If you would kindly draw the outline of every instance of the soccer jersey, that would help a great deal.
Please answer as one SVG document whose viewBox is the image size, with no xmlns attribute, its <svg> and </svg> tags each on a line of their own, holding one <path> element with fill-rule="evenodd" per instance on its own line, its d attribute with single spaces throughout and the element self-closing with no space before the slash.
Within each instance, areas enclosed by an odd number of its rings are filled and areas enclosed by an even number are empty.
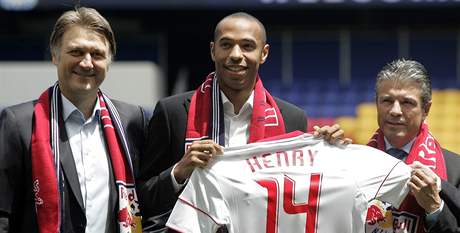
<svg viewBox="0 0 460 233">
<path fill-rule="evenodd" d="M 376 198 L 398 206 L 409 190 L 405 185 L 410 176 L 410 168 L 400 161 L 376 149 L 361 145 L 349 145 L 343 148 L 332 146 L 322 140 L 314 139 L 309 135 L 305 134 L 294 138 L 249 144 L 240 147 L 226 148 L 224 155 L 216 156 L 213 161 L 207 168 L 195 170 L 176 204 L 168 221 L 167 226 L 180 232 L 213 232 L 225 226 L 230 233 L 301 233 L 363 233 L 368 201 Z"/>
</svg>

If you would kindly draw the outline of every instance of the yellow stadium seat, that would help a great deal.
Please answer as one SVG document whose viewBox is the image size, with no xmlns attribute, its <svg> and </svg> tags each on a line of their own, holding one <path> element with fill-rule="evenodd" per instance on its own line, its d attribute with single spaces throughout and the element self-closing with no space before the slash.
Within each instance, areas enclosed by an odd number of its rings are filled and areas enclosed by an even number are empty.
<svg viewBox="0 0 460 233">
<path fill-rule="evenodd" d="M 345 137 L 351 138 L 354 141 L 356 141 L 356 119 L 353 117 L 339 117 L 336 119 L 336 123 L 339 124 L 344 131 L 345 133 Z"/>
<path fill-rule="evenodd" d="M 372 117 L 376 118 L 377 116 L 376 106 L 375 103 L 362 103 L 357 106 L 357 117 Z"/>
</svg>

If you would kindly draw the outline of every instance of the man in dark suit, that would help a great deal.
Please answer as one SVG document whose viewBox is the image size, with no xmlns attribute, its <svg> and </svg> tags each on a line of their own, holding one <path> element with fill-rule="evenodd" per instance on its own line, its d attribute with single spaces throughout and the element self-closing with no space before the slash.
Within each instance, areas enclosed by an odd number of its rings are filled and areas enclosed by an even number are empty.
<svg viewBox="0 0 460 233">
<path fill-rule="evenodd" d="M 50 38 L 52 61 L 57 67 L 58 81 L 53 87 L 44 91 L 38 100 L 9 107 L 3 110 L 0 117 L 0 232 L 28 233 L 41 232 L 141 232 L 140 217 L 136 192 L 134 188 L 134 171 L 137 159 L 143 148 L 145 127 L 144 111 L 139 107 L 109 99 L 99 90 L 116 50 L 114 35 L 109 23 L 94 9 L 81 7 L 64 13 L 57 21 Z"/>
<path fill-rule="evenodd" d="M 459 232 L 458 214 L 460 181 L 460 157 L 452 152 L 442 148 L 430 132 L 425 121 L 431 106 L 431 82 L 428 74 L 423 65 L 416 61 L 400 59 L 392 62 L 385 66 L 377 75 L 376 86 L 376 101 L 379 129 L 368 144 L 385 151 L 411 165 L 413 169 L 411 180 L 408 184 L 411 189 L 411 195 L 408 196 L 399 209 L 390 208 L 391 214 L 380 224 L 368 224 L 368 233 L 376 228 L 398 232 L 431 232 L 435 233 L 448 232 Z M 386 229 L 389 225 L 391 229 Z"/>
<path fill-rule="evenodd" d="M 140 173 L 138 185 L 143 210 L 144 231 L 164 231 L 164 225 L 183 186 L 195 167 L 205 167 L 215 154 L 220 153 L 223 147 L 243 145 L 261 139 L 297 130 L 307 131 L 307 119 L 305 113 L 297 107 L 273 96 L 263 87 L 262 80 L 258 74 L 259 65 L 263 64 L 268 56 L 269 46 L 266 42 L 265 28 L 259 20 L 245 13 L 234 13 L 222 19 L 215 28 L 214 39 L 210 44 L 211 57 L 215 64 L 215 72 L 210 74 L 197 90 L 166 98 L 158 102 L 149 125 L 147 151 L 140 163 Z M 342 140 L 343 132 L 336 124 L 335 126 L 318 129 L 317 134 L 323 134 L 330 141 Z"/>
</svg>

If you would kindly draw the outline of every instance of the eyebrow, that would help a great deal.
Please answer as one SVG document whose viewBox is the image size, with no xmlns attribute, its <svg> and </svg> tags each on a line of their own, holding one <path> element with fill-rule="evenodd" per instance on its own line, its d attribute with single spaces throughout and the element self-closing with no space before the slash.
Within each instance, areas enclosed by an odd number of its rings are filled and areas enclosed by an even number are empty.
<svg viewBox="0 0 460 233">
<path fill-rule="evenodd" d="M 81 46 L 77 46 L 69 45 L 67 48 L 68 51 L 77 50 L 85 50 L 83 45 L 83 47 Z M 95 52 L 104 54 L 106 53 L 105 50 L 104 50 L 97 48 L 91 48 L 90 50 L 91 52 Z"/>
<path fill-rule="evenodd" d="M 254 43 L 256 43 L 258 42 L 254 39 L 250 38 L 244 38 L 239 41 Z M 219 42 L 224 41 L 237 41 L 237 40 L 227 37 L 223 37 L 219 39 Z"/>
</svg>

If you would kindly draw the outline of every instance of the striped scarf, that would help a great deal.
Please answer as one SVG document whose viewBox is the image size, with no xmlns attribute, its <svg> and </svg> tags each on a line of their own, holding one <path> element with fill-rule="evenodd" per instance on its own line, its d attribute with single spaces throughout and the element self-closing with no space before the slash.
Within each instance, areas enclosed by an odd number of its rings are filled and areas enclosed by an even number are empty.
<svg viewBox="0 0 460 233">
<path fill-rule="evenodd" d="M 427 232 L 424 227 L 425 215 L 424 209 L 419 205 L 417 203 L 413 195 L 408 195 L 399 208 L 400 209 L 388 208 L 389 213 L 385 215 L 383 213 L 384 219 L 375 219 L 371 212 L 381 208 L 382 203 L 374 203 L 369 206 L 368 209 L 367 221 L 368 227 L 380 229 L 377 232 L 387 232 L 383 230 L 390 228 L 396 232 L 421 233 Z M 447 173 L 444 158 L 441 147 L 437 141 L 430 132 L 427 125 L 424 121 L 420 127 L 419 132 L 415 140 L 405 161 L 406 164 L 411 164 L 416 161 L 418 161 L 427 166 L 443 180 L 447 180 Z M 381 129 L 378 129 L 370 140 L 367 145 L 381 150 L 386 151 L 383 133 Z"/>
<path fill-rule="evenodd" d="M 51 233 L 66 232 L 63 221 L 64 211 L 64 178 L 60 162 L 59 145 L 59 114 L 61 113 L 59 101 L 60 93 L 57 82 L 54 86 L 43 92 L 34 108 L 34 120 L 31 145 L 32 173 L 34 198 L 39 232 L 44 233 Z M 106 143 L 110 157 L 117 186 L 118 200 L 118 208 L 117 219 L 119 224 L 120 232 L 126 233 L 137 232 L 141 232 L 141 219 L 135 187 L 132 166 L 127 142 L 118 112 L 112 102 L 103 94 L 99 90 L 98 95 L 101 111 L 101 122 Z"/>
<path fill-rule="evenodd" d="M 196 90 L 192 97 L 188 113 L 186 134 L 185 143 L 185 150 L 196 140 L 210 139 L 220 145 L 225 145 L 224 118 L 223 107 L 218 80 L 214 73 L 210 73 L 207 77 L 203 84 Z M 277 105 L 273 98 L 264 87 L 259 76 L 258 76 L 255 84 L 254 91 L 253 110 L 249 130 L 249 138 L 248 143 L 254 142 L 266 138 L 286 133 L 285 132 L 284 121 Z"/>
</svg>

